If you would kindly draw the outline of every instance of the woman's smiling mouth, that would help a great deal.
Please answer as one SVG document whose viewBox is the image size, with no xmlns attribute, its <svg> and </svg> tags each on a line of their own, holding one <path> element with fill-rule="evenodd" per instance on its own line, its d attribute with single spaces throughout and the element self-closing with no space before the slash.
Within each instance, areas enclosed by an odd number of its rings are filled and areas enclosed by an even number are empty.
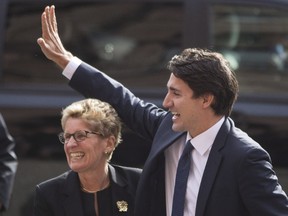
<svg viewBox="0 0 288 216">
<path fill-rule="evenodd" d="M 72 152 L 74 153 L 70 153 L 70 157 L 73 161 L 73 158 L 75 160 L 83 158 L 85 154 L 82 152 Z"/>
</svg>

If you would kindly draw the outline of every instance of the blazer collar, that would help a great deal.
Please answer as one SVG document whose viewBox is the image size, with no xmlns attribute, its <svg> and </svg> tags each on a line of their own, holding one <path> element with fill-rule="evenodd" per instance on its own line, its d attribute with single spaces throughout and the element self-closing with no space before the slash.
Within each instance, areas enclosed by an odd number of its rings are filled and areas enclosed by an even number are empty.
<svg viewBox="0 0 288 216">
<path fill-rule="evenodd" d="M 118 174 L 113 166 L 109 164 L 108 166 L 109 168 L 110 180 L 111 180 L 116 184 L 119 186 L 123 187 L 127 185 L 127 181 L 120 175 Z"/>
</svg>

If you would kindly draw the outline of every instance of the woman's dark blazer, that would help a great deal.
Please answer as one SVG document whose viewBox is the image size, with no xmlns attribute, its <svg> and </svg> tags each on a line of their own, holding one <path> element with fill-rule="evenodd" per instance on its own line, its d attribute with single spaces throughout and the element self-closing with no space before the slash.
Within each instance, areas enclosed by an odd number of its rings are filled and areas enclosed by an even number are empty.
<svg viewBox="0 0 288 216">
<path fill-rule="evenodd" d="M 226 118 L 213 143 L 200 185 L 196 208 L 196 216 L 288 216 L 288 200 L 286 195 L 279 184 L 277 177 L 272 167 L 270 157 L 264 149 L 244 132 L 237 128 L 231 118 Z M 114 107 L 125 124 L 130 128 L 152 142 L 148 142 L 147 147 L 151 149 L 148 157 L 143 168 L 137 191 L 135 205 L 135 215 L 140 216 L 166 216 L 165 193 L 165 149 L 175 142 L 179 138 L 187 133 L 177 133 L 172 130 L 172 117 L 171 113 L 159 108 L 153 104 L 145 102 L 139 98 L 118 82 L 98 70 L 83 62 L 77 69 L 68 84 L 87 98 L 96 98 L 108 102 Z"/>
<path fill-rule="evenodd" d="M 34 216 L 84 216 L 82 209 L 81 192 L 79 179 L 77 173 L 70 170 L 59 176 L 43 182 L 36 186 L 35 200 L 34 205 Z M 113 215 L 129 216 L 133 216 L 135 196 L 138 181 L 141 173 L 141 169 L 113 165 L 109 165 L 110 176 L 112 180 L 111 184 L 112 196 L 112 203 Z M 127 211 L 122 211 L 117 205 L 117 201 L 125 201 L 128 205 Z"/>
</svg>

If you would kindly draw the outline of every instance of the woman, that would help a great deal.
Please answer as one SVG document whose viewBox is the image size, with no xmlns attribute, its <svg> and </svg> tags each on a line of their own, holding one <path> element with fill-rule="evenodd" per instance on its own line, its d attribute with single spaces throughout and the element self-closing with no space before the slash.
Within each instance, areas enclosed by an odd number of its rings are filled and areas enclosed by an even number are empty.
<svg viewBox="0 0 288 216">
<path fill-rule="evenodd" d="M 117 166 L 109 164 L 111 158 L 114 150 L 121 141 L 121 122 L 115 110 L 108 104 L 96 99 L 86 99 L 71 104 L 63 110 L 61 121 L 63 132 L 59 134 L 59 141 L 64 144 L 64 149 L 70 170 L 59 176 L 41 183 L 36 186 L 36 193 L 34 207 L 34 216 L 65 216 L 63 215 L 72 216 L 94 216 L 125 215 L 129 216 L 133 215 L 134 205 L 134 198 L 139 177 L 141 171 L 140 169 Z"/>
</svg>

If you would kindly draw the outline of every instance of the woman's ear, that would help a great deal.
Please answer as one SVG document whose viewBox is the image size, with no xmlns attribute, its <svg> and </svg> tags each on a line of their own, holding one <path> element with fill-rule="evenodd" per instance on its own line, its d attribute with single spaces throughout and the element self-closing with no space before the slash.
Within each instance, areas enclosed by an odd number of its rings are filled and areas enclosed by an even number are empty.
<svg viewBox="0 0 288 216">
<path fill-rule="evenodd" d="M 105 151 L 106 153 L 110 153 L 110 152 L 114 151 L 115 147 L 115 144 L 116 140 L 114 136 L 109 136 L 109 137 L 105 139 L 107 139 Z"/>
</svg>

